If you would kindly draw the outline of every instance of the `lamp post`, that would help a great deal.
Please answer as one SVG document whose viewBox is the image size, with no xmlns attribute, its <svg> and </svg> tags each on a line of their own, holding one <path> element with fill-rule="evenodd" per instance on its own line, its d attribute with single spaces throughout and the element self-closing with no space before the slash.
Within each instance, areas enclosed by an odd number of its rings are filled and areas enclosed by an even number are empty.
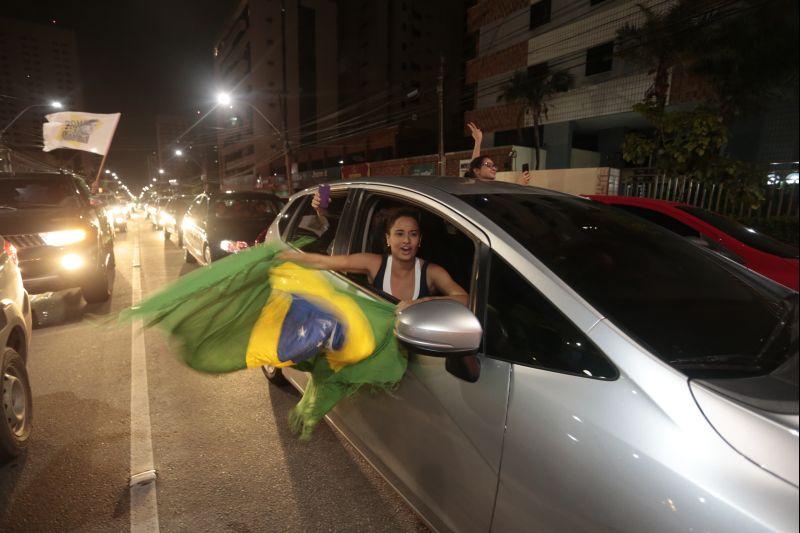
<svg viewBox="0 0 800 533">
<path fill-rule="evenodd" d="M 201 171 L 201 180 L 203 184 L 203 188 L 204 192 L 208 192 L 208 188 L 207 171 L 205 163 L 205 156 L 204 159 L 204 163 L 197 162 L 197 159 L 190 155 L 182 149 L 178 148 L 174 150 L 175 156 L 180 158 L 185 157 L 195 163 Z M 162 173 L 161 170 L 160 168 L 160 173 Z"/>
<path fill-rule="evenodd" d="M 273 130 L 283 142 L 284 153 L 285 173 L 289 196 L 293 193 L 291 174 L 291 159 L 288 136 L 285 127 L 282 132 L 263 112 L 250 102 L 245 100 L 241 102 L 248 106 L 260 116 Z M 229 93 L 222 92 L 217 94 L 217 101 L 219 105 L 228 106 L 232 106 L 232 98 Z"/>
<path fill-rule="evenodd" d="M 62 103 L 58 101 L 53 101 L 47 104 L 33 104 L 28 106 L 19 112 L 0 132 L 0 143 L 2 143 L 3 136 L 8 129 L 20 118 L 28 111 L 31 109 L 42 107 L 50 107 L 54 109 L 62 109 L 63 107 Z"/>
<path fill-rule="evenodd" d="M 53 101 L 47 104 L 33 104 L 26 107 L 22 110 L 7 124 L 0 131 L 0 170 L 5 171 L 11 171 L 11 151 L 5 147 L 3 139 L 4 135 L 9 128 L 28 111 L 35 108 L 44 107 L 50 107 L 54 109 L 62 109 L 63 107 L 62 103 L 58 101 Z"/>
</svg>

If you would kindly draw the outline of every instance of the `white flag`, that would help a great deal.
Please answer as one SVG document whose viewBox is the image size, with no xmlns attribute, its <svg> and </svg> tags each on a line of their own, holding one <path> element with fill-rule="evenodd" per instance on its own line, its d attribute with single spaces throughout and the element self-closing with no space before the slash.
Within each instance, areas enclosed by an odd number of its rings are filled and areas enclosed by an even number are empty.
<svg viewBox="0 0 800 533">
<path fill-rule="evenodd" d="M 97 114 L 67 111 L 45 115 L 48 122 L 43 124 L 44 151 L 48 152 L 55 149 L 64 148 L 82 150 L 103 155 L 107 154 L 111 144 L 115 130 L 120 118 L 120 113 L 110 114 Z"/>
</svg>

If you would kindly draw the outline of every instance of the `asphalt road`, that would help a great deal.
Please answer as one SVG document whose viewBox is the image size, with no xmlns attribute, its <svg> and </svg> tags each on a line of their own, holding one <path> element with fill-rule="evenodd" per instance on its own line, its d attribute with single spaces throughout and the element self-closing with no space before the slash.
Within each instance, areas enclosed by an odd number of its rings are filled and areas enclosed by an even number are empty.
<svg viewBox="0 0 800 533">
<path fill-rule="evenodd" d="M 154 466 L 158 473 L 156 485 L 158 523 L 162 531 L 428 531 L 423 523 L 383 479 L 345 442 L 326 425 L 319 425 L 310 442 L 302 443 L 288 430 L 287 415 L 300 396 L 294 391 L 270 387 L 259 369 L 223 375 L 205 375 L 189 369 L 174 354 L 167 339 L 155 330 L 144 333 Z M 196 267 L 184 262 L 183 251 L 144 221 L 131 222 L 128 233 L 118 235 L 115 249 L 117 264 L 113 298 L 105 305 L 87 305 L 76 290 L 38 297 L 33 306 L 39 323 L 33 334 L 28 364 L 34 399 L 34 433 L 27 453 L 19 460 L 0 469 L 0 531 L 119 531 L 131 528 L 129 476 L 131 465 L 131 326 L 116 326 L 114 314 L 131 305 L 132 259 L 136 233 L 140 241 L 142 291 L 145 296 Z"/>
</svg>

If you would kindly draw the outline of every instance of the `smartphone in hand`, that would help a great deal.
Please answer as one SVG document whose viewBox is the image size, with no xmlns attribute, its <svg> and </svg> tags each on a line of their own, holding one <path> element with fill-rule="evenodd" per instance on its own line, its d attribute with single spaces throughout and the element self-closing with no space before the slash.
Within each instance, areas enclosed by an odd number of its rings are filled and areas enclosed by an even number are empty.
<svg viewBox="0 0 800 533">
<path fill-rule="evenodd" d="M 327 209 L 329 205 L 330 199 L 330 185 L 324 184 L 319 186 L 319 191 L 320 203 L 319 207 L 322 209 Z"/>
<path fill-rule="evenodd" d="M 528 172 L 529 170 L 529 163 L 523 163 L 522 168 L 522 172 Z"/>
</svg>

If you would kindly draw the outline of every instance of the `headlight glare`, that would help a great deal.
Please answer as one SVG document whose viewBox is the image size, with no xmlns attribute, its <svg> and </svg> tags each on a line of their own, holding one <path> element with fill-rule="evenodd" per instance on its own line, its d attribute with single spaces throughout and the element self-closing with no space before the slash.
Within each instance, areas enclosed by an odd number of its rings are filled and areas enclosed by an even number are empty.
<svg viewBox="0 0 800 533">
<path fill-rule="evenodd" d="M 86 231 L 81 229 L 77 229 L 73 230 L 65 230 L 41 233 L 40 236 L 46 245 L 51 246 L 63 246 L 76 243 L 82 241 L 86 238 Z"/>
</svg>

